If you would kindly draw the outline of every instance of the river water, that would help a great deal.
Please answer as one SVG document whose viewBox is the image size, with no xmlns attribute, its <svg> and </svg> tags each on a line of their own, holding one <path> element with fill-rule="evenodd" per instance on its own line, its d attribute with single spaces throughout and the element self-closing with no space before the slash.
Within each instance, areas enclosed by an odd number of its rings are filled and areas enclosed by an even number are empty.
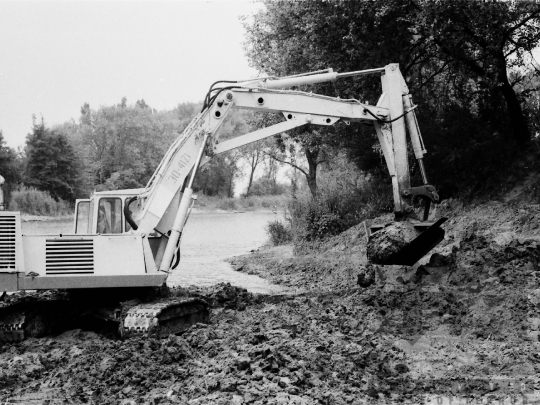
<svg viewBox="0 0 540 405">
<path fill-rule="evenodd" d="M 234 256 L 248 253 L 252 250 L 258 248 L 266 243 L 268 239 L 265 229 L 267 223 L 276 218 L 276 214 L 268 212 L 223 213 L 218 212 L 198 212 L 191 215 L 184 231 L 181 243 L 181 263 L 169 278 L 168 283 L 172 285 L 186 285 L 209 286 L 221 282 L 229 282 L 234 285 L 241 286 L 252 292 L 266 293 L 282 291 L 282 288 L 271 284 L 259 277 L 234 271 L 224 259 Z"/>
<path fill-rule="evenodd" d="M 224 259 L 234 256 L 248 253 L 252 250 L 258 248 L 266 243 L 268 239 L 265 228 L 268 222 L 279 217 L 272 212 L 259 211 L 239 213 L 223 212 L 209 212 L 204 211 L 192 213 L 184 230 L 181 246 L 181 257 L 180 266 L 169 275 L 168 284 L 172 286 L 184 286 L 193 285 L 203 287 L 209 286 L 222 282 L 228 282 L 233 285 L 243 287 L 254 293 L 274 293 L 285 292 L 282 287 L 274 285 L 259 277 L 234 271 Z M 22 222 L 22 234 L 72 234 L 72 220 L 54 220 L 52 221 L 32 221 Z"/>
</svg>

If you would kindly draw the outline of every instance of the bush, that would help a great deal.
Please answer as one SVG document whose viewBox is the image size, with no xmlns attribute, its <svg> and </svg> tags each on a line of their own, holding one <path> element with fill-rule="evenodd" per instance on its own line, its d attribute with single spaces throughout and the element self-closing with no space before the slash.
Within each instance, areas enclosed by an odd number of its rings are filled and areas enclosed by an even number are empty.
<svg viewBox="0 0 540 405">
<path fill-rule="evenodd" d="M 373 218 L 383 213 L 392 211 L 392 188 L 386 181 L 377 179 L 363 181 L 360 186 L 351 181 L 346 184 L 340 182 L 344 177 L 343 173 L 335 172 L 321 177 L 319 184 L 319 192 L 317 198 L 313 198 L 308 194 L 300 195 L 290 201 L 289 208 L 291 219 L 291 228 L 293 240 L 297 248 L 301 247 L 305 242 L 312 242 L 336 235 L 355 225 L 369 218 Z"/>
<path fill-rule="evenodd" d="M 272 220 L 267 225 L 266 230 L 270 238 L 271 243 L 275 246 L 288 243 L 292 240 L 291 230 L 288 225 L 279 220 Z"/>
<path fill-rule="evenodd" d="M 59 216 L 69 214 L 73 212 L 73 209 L 69 203 L 63 200 L 57 201 L 53 198 L 47 192 L 41 191 L 31 187 L 21 187 L 12 193 L 9 209 L 13 211 L 20 211 L 27 214 L 38 215 Z"/>
<path fill-rule="evenodd" d="M 232 198 L 224 198 L 216 196 L 209 196 L 199 193 L 197 201 L 193 207 L 205 210 L 214 210 L 218 209 L 227 210 L 236 210 L 251 211 L 261 209 L 269 210 L 275 208 L 281 211 L 285 209 L 289 198 L 287 195 L 266 196 L 255 196 Z"/>
<path fill-rule="evenodd" d="M 234 199 L 224 199 L 217 204 L 217 208 L 223 210 L 236 210 L 237 208 L 237 206 Z"/>
</svg>

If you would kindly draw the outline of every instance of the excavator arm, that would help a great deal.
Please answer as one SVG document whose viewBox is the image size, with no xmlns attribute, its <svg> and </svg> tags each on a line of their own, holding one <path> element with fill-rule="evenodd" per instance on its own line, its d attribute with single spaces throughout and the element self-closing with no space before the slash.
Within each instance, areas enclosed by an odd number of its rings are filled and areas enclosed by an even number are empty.
<svg viewBox="0 0 540 405">
<path fill-rule="evenodd" d="M 333 125 L 340 121 L 369 123 L 374 126 L 392 180 L 395 220 L 406 220 L 414 216 L 412 199 L 415 195 L 427 199 L 424 221 L 428 215 L 430 202 L 438 202 L 438 196 L 433 186 L 429 185 L 422 159 L 426 152 L 418 126 L 411 97 L 397 64 L 391 64 L 381 68 L 340 74 L 331 70 L 275 79 L 271 78 L 238 83 L 211 90 L 201 113 L 197 115 L 176 142 L 172 145 L 146 187 L 138 197 L 142 210 L 137 219 L 138 232 L 147 234 L 156 231 L 164 236 L 155 259 L 159 271 L 168 272 L 184 226 L 186 222 L 193 192 L 192 185 L 198 168 L 210 160 L 213 156 L 306 124 L 326 126 Z M 368 105 L 353 99 L 346 100 L 288 89 L 294 86 L 317 83 L 364 74 L 377 74 L 381 75 L 382 93 L 376 105 Z M 238 137 L 220 142 L 218 129 L 233 108 L 282 113 L 285 121 Z M 406 128 L 422 175 L 423 185 L 411 188 L 408 162 Z"/>
</svg>

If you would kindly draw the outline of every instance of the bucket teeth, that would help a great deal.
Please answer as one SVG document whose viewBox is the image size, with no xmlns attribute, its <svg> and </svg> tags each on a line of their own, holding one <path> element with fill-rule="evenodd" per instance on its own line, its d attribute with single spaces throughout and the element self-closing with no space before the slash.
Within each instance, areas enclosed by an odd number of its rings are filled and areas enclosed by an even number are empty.
<svg viewBox="0 0 540 405">
<path fill-rule="evenodd" d="M 24 329 L 25 317 L 24 313 L 14 312 L 16 313 L 11 313 L 0 315 L 0 341 L 13 342 L 19 342 L 24 340 Z"/>
<path fill-rule="evenodd" d="M 0 323 L 0 341 L 13 342 L 19 342 L 24 340 L 24 335 L 23 324 L 19 323 Z"/>
</svg>

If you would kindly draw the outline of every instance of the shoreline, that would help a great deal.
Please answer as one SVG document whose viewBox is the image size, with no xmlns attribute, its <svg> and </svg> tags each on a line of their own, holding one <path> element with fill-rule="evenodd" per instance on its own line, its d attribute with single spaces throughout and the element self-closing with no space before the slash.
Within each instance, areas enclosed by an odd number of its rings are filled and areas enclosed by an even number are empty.
<svg viewBox="0 0 540 405">
<path fill-rule="evenodd" d="M 284 214 L 286 212 L 284 210 L 280 210 L 274 211 L 270 209 L 265 208 L 261 209 L 231 210 L 214 209 L 194 208 L 192 212 L 193 214 L 210 213 L 222 214 L 229 213 L 241 214 L 246 213 L 273 213 L 279 216 Z M 73 220 L 74 213 L 70 214 L 55 216 L 37 215 L 31 214 L 21 213 L 21 222 L 42 221 L 62 221 Z"/>
</svg>

